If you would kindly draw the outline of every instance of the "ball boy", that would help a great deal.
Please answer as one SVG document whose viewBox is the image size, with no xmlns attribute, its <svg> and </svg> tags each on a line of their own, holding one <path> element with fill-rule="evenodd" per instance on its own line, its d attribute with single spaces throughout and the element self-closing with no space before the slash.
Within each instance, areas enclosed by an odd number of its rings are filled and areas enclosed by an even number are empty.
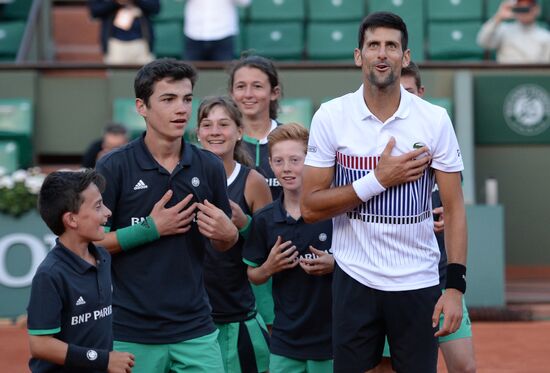
<svg viewBox="0 0 550 373">
<path fill-rule="evenodd" d="M 104 248 L 96 246 L 91 242 L 104 239 L 104 225 L 112 212 L 103 204 L 101 193 L 106 181 L 93 170 L 80 171 L 54 172 L 47 176 L 39 193 L 38 207 L 41 217 L 58 238 L 55 245 L 38 268 L 33 280 L 28 310 L 28 324 L 31 358 L 29 365 L 32 372 L 100 372 L 121 373 L 130 372 L 135 359 L 131 353 L 112 351 L 112 306 L 111 263 L 110 256 Z"/>
</svg>

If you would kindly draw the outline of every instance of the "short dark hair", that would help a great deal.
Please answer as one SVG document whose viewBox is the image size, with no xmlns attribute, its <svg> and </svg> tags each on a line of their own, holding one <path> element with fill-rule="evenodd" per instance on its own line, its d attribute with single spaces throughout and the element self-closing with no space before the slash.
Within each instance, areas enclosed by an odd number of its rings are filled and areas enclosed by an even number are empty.
<svg viewBox="0 0 550 373">
<path fill-rule="evenodd" d="M 395 29 L 401 32 L 401 38 L 402 50 L 405 51 L 408 46 L 408 33 L 406 25 L 402 18 L 395 13 L 387 12 L 373 12 L 364 18 L 360 25 L 358 35 L 358 48 L 362 50 L 366 31 L 370 29 L 375 29 L 381 27 Z"/>
<path fill-rule="evenodd" d="M 204 98 L 199 107 L 197 121 L 197 130 L 199 130 L 201 126 L 201 121 L 208 116 L 213 109 L 218 106 L 223 108 L 234 122 L 238 128 L 243 128 L 242 115 L 234 101 L 230 97 L 224 96 L 213 96 Z M 246 149 L 245 149 L 241 139 L 236 142 L 233 155 L 234 160 L 242 164 L 250 167 L 254 167 L 254 162 Z"/>
<path fill-rule="evenodd" d="M 409 65 L 406 67 L 402 68 L 401 72 L 401 76 L 409 76 L 414 77 L 417 89 L 419 89 L 422 87 L 420 71 L 417 65 L 412 61 L 410 61 Z"/>
<path fill-rule="evenodd" d="M 56 171 L 49 174 L 45 179 L 41 187 L 38 198 L 38 210 L 43 220 L 53 233 L 59 236 L 65 232 L 65 227 L 62 218 L 66 212 L 72 212 L 77 213 L 84 201 L 81 193 L 88 188 L 91 183 L 95 184 L 102 193 L 106 185 L 104 177 L 91 168 L 77 171 Z"/>
<path fill-rule="evenodd" d="M 105 126 L 103 130 L 104 135 L 105 134 L 126 135 L 127 135 L 128 130 L 127 129 L 123 124 L 115 122 L 108 122 Z"/>
<path fill-rule="evenodd" d="M 197 72 L 194 67 L 182 61 L 169 58 L 162 58 L 153 61 L 143 66 L 138 72 L 134 81 L 134 89 L 136 98 L 141 99 L 148 106 L 150 97 L 153 93 L 155 83 L 165 78 L 169 78 L 174 81 L 179 81 L 185 79 L 190 79 L 193 88 L 197 79 Z"/>
<path fill-rule="evenodd" d="M 265 57 L 257 55 L 248 55 L 234 62 L 230 67 L 228 72 L 229 76 L 228 85 L 229 92 L 233 91 L 234 78 L 237 70 L 244 67 L 249 67 L 258 69 L 267 75 L 271 88 L 279 86 L 282 94 L 282 87 L 277 70 L 273 62 L 269 59 Z M 271 119 L 276 119 L 279 111 L 279 104 L 278 100 L 270 101 L 270 107 L 269 114 Z"/>
</svg>

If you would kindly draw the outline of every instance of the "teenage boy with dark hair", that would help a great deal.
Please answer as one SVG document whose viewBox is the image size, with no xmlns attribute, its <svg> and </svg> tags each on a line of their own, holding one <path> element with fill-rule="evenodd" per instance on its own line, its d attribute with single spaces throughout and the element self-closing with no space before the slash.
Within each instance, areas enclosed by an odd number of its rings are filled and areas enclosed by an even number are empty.
<svg viewBox="0 0 550 373">
<path fill-rule="evenodd" d="M 105 203 L 114 213 L 107 223 L 110 231 L 103 242 L 105 247 L 113 254 L 114 310 L 114 344 L 117 349 L 132 352 L 136 357 L 135 372 L 223 372 L 223 364 L 203 278 L 203 262 L 207 244 L 221 251 L 231 248 L 238 241 L 238 230 L 230 220 L 231 210 L 227 194 L 226 177 L 222 162 L 217 156 L 185 142 L 183 135 L 191 113 L 193 90 L 197 75 L 193 66 L 173 59 L 159 59 L 141 67 L 135 79 L 136 110 L 146 121 L 146 132 L 139 138 L 105 156 L 98 162 L 96 169 L 106 177 L 108 186 L 103 194 Z"/>
<path fill-rule="evenodd" d="M 91 243 L 102 239 L 105 235 L 103 227 L 112 212 L 104 205 L 100 194 L 105 184 L 104 178 L 92 170 L 79 171 L 53 172 L 46 177 L 39 194 L 38 207 L 41 217 L 54 234 L 59 236 L 54 247 L 39 266 L 33 279 L 28 311 L 28 328 L 31 356 L 29 365 L 32 372 L 96 372 L 124 373 L 130 372 L 135 359 L 130 353 L 112 351 L 112 291 L 110 267 L 111 258 L 105 249 Z"/>
<path fill-rule="evenodd" d="M 249 235 L 243 250 L 243 259 L 249 266 L 247 271 L 250 281 L 260 285 L 273 276 L 273 293 L 275 312 L 270 349 L 271 353 L 269 369 L 270 373 L 304 372 L 315 373 L 329 373 L 333 372 L 331 337 L 331 300 L 331 288 L 334 263 L 331 253 L 332 231 L 332 222 L 327 220 L 307 225 L 301 217 L 299 202 L 302 189 L 302 172 L 307 148 L 308 130 L 295 122 L 279 126 L 268 135 L 268 147 L 271 166 L 283 189 L 282 195 L 273 202 L 254 214 Z"/>
<path fill-rule="evenodd" d="M 401 69 L 410 62 L 407 27 L 398 15 L 387 12 L 376 12 L 368 15 L 359 26 L 358 45 L 354 52 L 354 62 L 362 71 L 362 85 L 355 91 L 323 104 L 313 116 L 305 170 L 301 209 L 305 221 L 310 222 L 333 218 L 335 267 L 333 281 L 333 339 L 335 372 L 364 372 L 375 367 L 381 360 L 385 337 L 387 333 L 394 368 L 399 372 L 437 372 L 437 337 L 457 331 L 462 319 L 462 296 L 466 288 L 466 219 L 460 177 L 463 165 L 457 140 L 450 119 L 443 108 L 432 105 L 403 89 L 400 84 Z M 431 206 L 431 190 L 437 180 L 446 217 L 446 244 L 449 262 L 446 290 L 442 296 L 439 286 L 438 264 L 440 255 L 434 233 Z M 440 313 L 445 315 L 443 325 L 438 331 Z"/>
</svg>

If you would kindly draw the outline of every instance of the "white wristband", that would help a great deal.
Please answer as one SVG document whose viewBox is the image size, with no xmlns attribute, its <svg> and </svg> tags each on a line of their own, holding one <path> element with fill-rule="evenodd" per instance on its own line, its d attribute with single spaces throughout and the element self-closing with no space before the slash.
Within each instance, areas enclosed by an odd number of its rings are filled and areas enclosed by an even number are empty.
<svg viewBox="0 0 550 373">
<path fill-rule="evenodd" d="M 373 170 L 366 175 L 357 180 L 352 183 L 353 188 L 358 197 L 364 202 L 366 202 L 373 197 L 385 191 L 386 190 L 378 181 Z"/>
</svg>

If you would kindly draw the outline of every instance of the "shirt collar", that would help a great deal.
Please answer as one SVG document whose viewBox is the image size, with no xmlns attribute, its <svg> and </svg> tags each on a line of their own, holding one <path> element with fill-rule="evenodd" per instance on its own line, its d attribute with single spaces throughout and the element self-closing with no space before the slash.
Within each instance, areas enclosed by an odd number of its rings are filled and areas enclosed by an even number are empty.
<svg viewBox="0 0 550 373">
<path fill-rule="evenodd" d="M 248 136 L 245 134 L 243 134 L 243 140 L 246 142 L 250 143 L 255 144 L 259 143 L 260 145 L 267 144 L 268 140 L 268 139 L 267 135 L 265 138 L 259 140 L 252 137 Z M 268 134 L 272 132 L 278 125 L 277 121 L 273 119 L 271 119 L 271 127 Z"/>
<path fill-rule="evenodd" d="M 400 102 L 398 107 L 395 113 L 387 120 L 389 121 L 398 118 L 402 119 L 407 117 L 410 111 L 411 93 L 407 91 L 400 85 Z M 375 117 L 373 113 L 369 109 L 365 102 L 363 94 L 363 85 L 361 85 L 357 91 L 353 95 L 353 99 L 358 109 L 359 120 L 363 120 L 367 119 L 371 117 Z"/>
<path fill-rule="evenodd" d="M 134 141 L 138 142 L 136 147 L 137 151 L 136 159 L 140 167 L 145 170 L 149 169 L 158 169 L 159 165 L 150 152 L 145 143 L 144 139 L 146 132 L 144 132 L 139 138 Z M 182 142 L 180 158 L 182 162 L 180 162 L 183 167 L 187 167 L 191 165 L 192 154 L 191 145 L 183 140 L 183 136 L 180 142 Z"/>
<path fill-rule="evenodd" d="M 274 222 L 278 223 L 285 222 L 286 220 L 287 213 L 284 207 L 283 200 L 284 196 L 282 192 L 281 194 L 273 203 L 274 208 L 273 209 L 273 218 Z"/>
<path fill-rule="evenodd" d="M 83 274 L 89 270 L 97 268 L 93 265 L 84 260 L 62 244 L 57 238 L 56 240 L 56 245 L 53 250 L 56 256 L 76 271 L 81 274 Z M 106 260 L 100 253 L 97 249 L 94 244 L 90 243 L 88 246 L 89 251 L 93 256 L 96 260 L 96 262 L 104 263 Z"/>
<path fill-rule="evenodd" d="M 281 193 L 279 197 L 273 202 L 273 221 L 276 223 L 281 223 L 294 224 L 303 218 L 301 216 L 298 221 L 291 217 L 286 210 L 284 206 L 284 193 Z"/>
</svg>

